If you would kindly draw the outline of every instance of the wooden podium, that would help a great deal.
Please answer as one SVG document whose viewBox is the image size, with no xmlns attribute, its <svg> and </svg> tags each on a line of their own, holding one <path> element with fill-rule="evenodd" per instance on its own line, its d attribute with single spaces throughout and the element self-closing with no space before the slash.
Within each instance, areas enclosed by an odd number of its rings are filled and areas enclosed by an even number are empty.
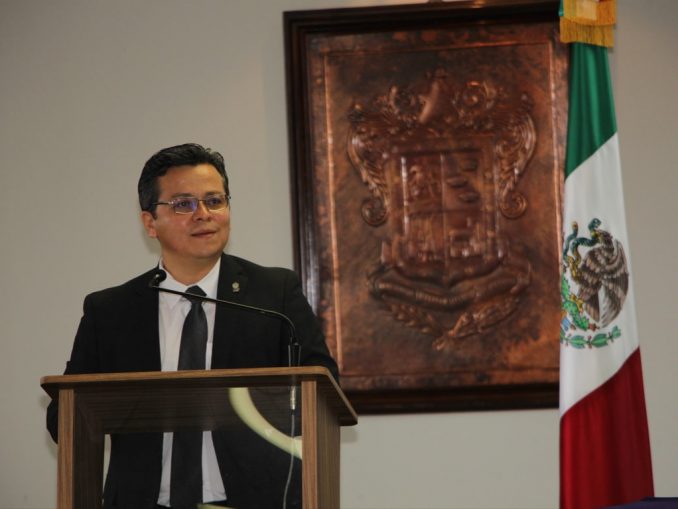
<svg viewBox="0 0 678 509">
<path fill-rule="evenodd" d="M 320 367 L 299 367 L 167 372 L 147 372 L 81 375 L 48 376 L 42 378 L 41 385 L 48 394 L 59 401 L 58 491 L 57 509 L 87 509 L 100 508 L 102 503 L 102 478 L 104 454 L 104 434 L 111 433 L 157 432 L 172 431 L 184 427 L 197 427 L 204 430 L 213 430 L 234 416 L 229 397 L 234 388 L 297 387 L 301 412 L 302 492 L 304 509 L 339 508 L 339 482 L 340 426 L 356 425 L 357 415 L 327 369 Z"/>
</svg>

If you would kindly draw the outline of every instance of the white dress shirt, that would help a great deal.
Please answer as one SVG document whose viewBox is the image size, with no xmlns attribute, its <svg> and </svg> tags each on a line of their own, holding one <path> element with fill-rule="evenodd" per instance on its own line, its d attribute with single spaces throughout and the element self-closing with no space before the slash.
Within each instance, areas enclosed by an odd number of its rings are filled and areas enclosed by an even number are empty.
<svg viewBox="0 0 678 509">
<path fill-rule="evenodd" d="M 183 324 L 191 306 L 190 302 L 184 297 L 164 292 L 159 292 L 159 331 L 161 362 L 161 371 L 177 371 Z M 203 433 L 202 460 L 203 502 L 226 500 L 225 489 L 218 464 L 210 430 Z M 158 505 L 170 506 L 170 488 L 173 432 L 163 434 L 162 473 Z M 215 304 L 203 302 L 208 328 L 208 334 L 205 365 L 207 370 L 211 368 L 212 350 L 216 308 Z M 204 291 L 207 297 L 216 298 L 220 265 L 220 259 L 208 274 L 201 280 L 189 286 L 197 285 Z M 176 281 L 168 271 L 167 278 L 158 286 L 165 288 L 185 292 L 188 287 Z M 161 260 L 160 268 L 164 270 Z"/>
</svg>

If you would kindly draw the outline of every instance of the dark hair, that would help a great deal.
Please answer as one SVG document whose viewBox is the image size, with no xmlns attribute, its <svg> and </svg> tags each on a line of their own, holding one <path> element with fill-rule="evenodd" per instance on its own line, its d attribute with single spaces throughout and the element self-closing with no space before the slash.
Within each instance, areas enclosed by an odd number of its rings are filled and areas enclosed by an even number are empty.
<svg viewBox="0 0 678 509">
<path fill-rule="evenodd" d="M 156 203 L 159 197 L 159 191 L 158 178 L 166 174 L 170 168 L 180 166 L 194 166 L 202 164 L 211 164 L 222 177 L 225 193 L 229 194 L 228 178 L 225 168 L 224 159 L 220 153 L 194 143 L 188 143 L 163 149 L 154 154 L 144 165 L 138 183 L 138 194 L 141 210 L 150 212 L 155 216 Z"/>
</svg>

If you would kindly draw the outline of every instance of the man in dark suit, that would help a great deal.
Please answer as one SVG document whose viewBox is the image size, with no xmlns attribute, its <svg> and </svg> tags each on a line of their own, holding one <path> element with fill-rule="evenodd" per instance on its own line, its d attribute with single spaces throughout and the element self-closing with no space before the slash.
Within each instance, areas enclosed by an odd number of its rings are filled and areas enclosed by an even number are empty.
<svg viewBox="0 0 678 509">
<path fill-rule="evenodd" d="M 283 313 L 294 322 L 301 347 L 300 364 L 325 366 L 337 377 L 337 366 L 329 353 L 317 320 L 303 294 L 298 277 L 288 269 L 268 268 L 223 253 L 230 234 L 230 201 L 228 181 L 221 155 L 194 143 L 164 149 L 152 156 L 142 170 L 138 188 L 142 220 L 147 234 L 160 242 L 162 257 L 158 267 L 168 276 L 159 287 L 238 302 Z M 287 366 L 289 334 L 286 324 L 278 319 L 158 291 L 148 286 L 158 269 L 154 269 L 119 286 L 88 295 L 65 374 L 196 369 Z M 104 508 L 153 509 L 157 507 L 189 508 L 203 501 L 243 508 L 282 506 L 289 454 L 265 444 L 243 425 L 233 425 L 201 434 L 199 445 L 187 448 L 198 451 L 197 480 L 179 478 L 179 463 L 180 433 L 113 434 L 111 438 L 111 456 L 104 492 Z M 58 402 L 51 402 L 47 414 L 47 426 L 55 442 L 58 437 Z M 201 336 L 198 368 L 187 363 L 186 343 Z M 184 485 L 197 484 L 197 493 L 186 495 Z M 299 494 L 293 495 L 291 507 L 299 503 Z M 180 485 L 185 493 L 177 494 Z"/>
</svg>

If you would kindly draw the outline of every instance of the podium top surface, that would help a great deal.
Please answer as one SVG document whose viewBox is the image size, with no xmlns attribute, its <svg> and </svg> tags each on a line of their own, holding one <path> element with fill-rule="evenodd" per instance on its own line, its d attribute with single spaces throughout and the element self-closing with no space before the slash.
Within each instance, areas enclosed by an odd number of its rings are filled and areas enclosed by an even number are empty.
<svg viewBox="0 0 678 509">
<path fill-rule="evenodd" d="M 80 394 L 114 394 L 117 400 L 132 399 L 138 404 L 145 399 L 151 400 L 156 394 L 174 395 L 181 400 L 182 395 L 190 397 L 198 392 L 213 394 L 217 391 L 227 388 L 246 387 L 278 387 L 298 385 L 304 382 L 315 382 L 318 392 L 324 396 L 330 406 L 334 408 L 341 426 L 355 425 L 357 421 L 357 414 L 335 380 L 326 368 L 317 366 L 310 367 L 195 370 L 164 372 L 132 372 L 46 376 L 41 378 L 41 386 L 53 399 L 57 398 L 61 390 L 73 390 Z"/>
</svg>

